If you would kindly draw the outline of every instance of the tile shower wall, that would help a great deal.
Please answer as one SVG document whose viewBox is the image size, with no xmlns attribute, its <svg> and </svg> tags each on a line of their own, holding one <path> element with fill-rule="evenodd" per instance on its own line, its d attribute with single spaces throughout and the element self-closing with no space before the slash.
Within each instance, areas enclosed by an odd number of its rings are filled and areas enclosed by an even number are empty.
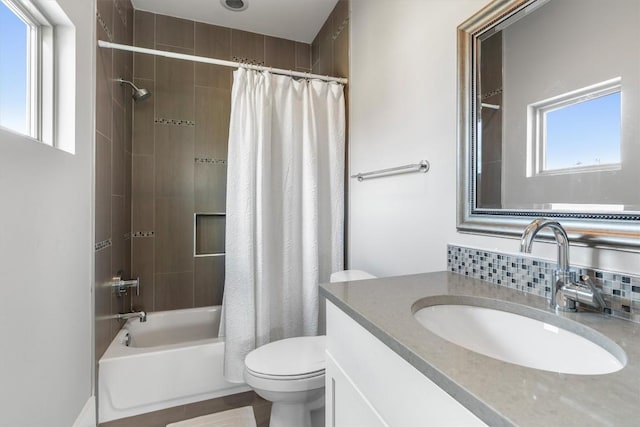
<svg viewBox="0 0 640 427">
<path fill-rule="evenodd" d="M 130 88 L 121 86 L 113 80 L 119 77 L 132 81 L 133 57 L 131 53 L 109 49 L 96 48 L 96 112 L 95 243 L 95 331 L 96 359 L 100 358 L 120 327 L 120 323 L 111 316 L 129 307 L 126 298 L 117 298 L 109 285 L 111 278 L 119 271 L 123 271 L 125 279 L 130 276 L 131 242 L 131 207 L 132 115 L 133 103 Z M 133 43 L 133 8 L 130 0 L 97 0 L 97 38 L 118 43 L 129 44 Z"/>
<path fill-rule="evenodd" d="M 134 106 L 132 179 L 132 274 L 141 278 L 141 294 L 133 298 L 133 303 L 149 312 L 221 304 L 224 279 L 224 256 L 194 256 L 194 234 L 198 234 L 198 242 L 205 242 L 201 247 L 218 247 L 224 228 L 226 189 L 226 167 L 232 72 L 230 68 L 141 54 L 134 54 L 134 82 L 154 93 L 151 98 Z M 144 47 L 307 72 L 311 72 L 311 46 L 307 44 L 135 10 L 134 45 Z M 194 214 L 218 214 L 198 216 L 200 223 L 205 225 L 194 230 Z M 210 230 L 215 236 L 200 234 L 203 230 Z"/>
<path fill-rule="evenodd" d="M 350 18 L 350 0 L 339 0 L 312 43 L 311 49 L 312 73 L 317 74 L 349 78 L 350 60 L 349 50 Z M 349 165 L 349 142 L 348 138 L 349 120 L 349 89 L 348 85 L 344 87 L 345 101 L 347 107 L 345 111 L 346 115 L 345 165 Z M 349 199 L 348 184 L 345 188 L 345 219 L 349 208 L 348 203 Z M 345 239 L 345 258 L 344 265 L 348 265 L 347 254 L 348 254 L 347 239 Z M 345 167 L 345 183 L 349 183 L 349 170 Z M 347 229 L 348 225 L 346 220 L 344 235 L 348 236 Z"/>
<path fill-rule="evenodd" d="M 322 27 L 312 44 L 312 72 L 316 74 L 343 77 L 349 77 L 349 14 L 350 6 L 348 0 L 339 0 L 334 9 Z"/>
<path fill-rule="evenodd" d="M 544 297 L 549 298 L 557 263 L 524 255 L 503 253 L 451 245 L 447 245 L 447 269 L 452 272 L 487 281 L 494 284 L 505 286 Z M 575 267 L 576 273 L 580 275 L 589 275 L 602 291 L 605 298 L 616 316 L 640 322 L 640 276 L 582 267 Z"/>
</svg>

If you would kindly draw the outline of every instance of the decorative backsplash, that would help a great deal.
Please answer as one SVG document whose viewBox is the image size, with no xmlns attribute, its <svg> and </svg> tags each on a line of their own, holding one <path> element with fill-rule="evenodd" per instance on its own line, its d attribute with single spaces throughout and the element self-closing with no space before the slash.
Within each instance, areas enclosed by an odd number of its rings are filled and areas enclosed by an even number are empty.
<svg viewBox="0 0 640 427">
<path fill-rule="evenodd" d="M 523 254 L 510 254 L 453 245 L 447 245 L 447 269 L 452 272 L 541 296 L 549 298 L 557 263 L 542 259 L 536 258 Z M 581 275 L 589 275 L 600 288 L 610 308 L 608 312 L 613 315 L 640 323 L 640 276 L 575 266 L 571 269 Z"/>
<path fill-rule="evenodd" d="M 194 159 L 195 163 L 202 163 L 211 164 L 224 165 L 228 164 L 226 159 L 222 159 L 208 158 L 195 157 Z"/>
<path fill-rule="evenodd" d="M 155 231 L 136 231 L 132 233 L 132 235 L 134 238 L 141 237 L 155 237 Z"/>
<path fill-rule="evenodd" d="M 95 250 L 96 252 L 108 247 L 109 247 L 112 245 L 112 241 L 111 239 L 108 239 L 98 242 L 95 243 Z"/>
<path fill-rule="evenodd" d="M 153 123 L 161 124 L 179 126 L 192 126 L 192 127 L 196 125 L 195 121 L 191 120 L 174 119 L 162 118 L 155 118 Z"/>
</svg>

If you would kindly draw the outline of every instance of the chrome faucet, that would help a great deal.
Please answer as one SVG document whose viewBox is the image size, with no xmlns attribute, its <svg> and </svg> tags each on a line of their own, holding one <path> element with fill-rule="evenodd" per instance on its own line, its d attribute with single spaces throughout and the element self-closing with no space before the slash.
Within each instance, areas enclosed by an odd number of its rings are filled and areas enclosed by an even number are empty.
<svg viewBox="0 0 640 427">
<path fill-rule="evenodd" d="M 145 311 L 141 311 L 137 312 L 123 313 L 117 315 L 117 319 L 120 320 L 126 320 L 132 318 L 136 318 L 136 317 L 140 319 L 140 322 L 146 322 L 147 315 Z"/>
<path fill-rule="evenodd" d="M 559 222 L 545 218 L 537 218 L 528 225 L 522 234 L 520 248 L 521 252 L 530 253 L 534 239 L 539 231 L 545 228 L 550 228 L 553 232 L 558 247 L 557 262 L 557 268 L 555 272 L 554 283 L 551 290 L 550 303 L 550 308 L 564 311 L 577 311 L 576 302 L 584 303 L 593 307 L 603 309 L 605 308 L 605 302 L 599 290 L 588 276 L 582 276 L 579 282 L 575 280 L 575 275 L 570 271 L 569 258 L 569 240 L 565 231 Z"/>
<path fill-rule="evenodd" d="M 115 288 L 115 292 L 117 296 L 124 296 L 127 292 L 127 288 L 132 287 L 136 288 L 136 295 L 140 295 L 140 282 L 139 278 L 132 280 L 122 280 L 123 271 L 121 270 L 116 273 L 112 280 L 111 286 Z"/>
</svg>

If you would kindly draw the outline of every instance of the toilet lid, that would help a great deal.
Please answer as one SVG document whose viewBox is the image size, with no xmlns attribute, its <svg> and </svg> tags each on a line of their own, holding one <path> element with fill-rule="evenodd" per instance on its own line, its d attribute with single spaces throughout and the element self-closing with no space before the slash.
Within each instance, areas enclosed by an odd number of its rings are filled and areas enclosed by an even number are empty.
<svg viewBox="0 0 640 427">
<path fill-rule="evenodd" d="M 335 282 L 350 281 L 369 279 L 373 279 L 377 277 L 361 270 L 344 270 L 332 273 L 330 277 L 330 282 L 333 283 Z"/>
<path fill-rule="evenodd" d="M 310 374 L 323 372 L 325 368 L 325 336 L 314 336 L 312 337 L 301 337 L 289 338 L 273 342 L 260 347 L 250 352 L 245 359 L 245 366 L 252 372 L 268 376 L 284 376 L 291 377 L 306 376 Z"/>
</svg>

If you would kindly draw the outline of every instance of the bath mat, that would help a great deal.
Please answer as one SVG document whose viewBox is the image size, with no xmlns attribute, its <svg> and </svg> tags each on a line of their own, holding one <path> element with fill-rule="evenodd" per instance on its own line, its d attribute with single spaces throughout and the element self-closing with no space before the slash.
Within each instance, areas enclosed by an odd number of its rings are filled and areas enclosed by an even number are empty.
<svg viewBox="0 0 640 427">
<path fill-rule="evenodd" d="M 256 427 L 256 423 L 252 406 L 246 406 L 239 408 L 225 411 L 186 420 L 174 423 L 168 424 L 167 427 Z"/>
</svg>

